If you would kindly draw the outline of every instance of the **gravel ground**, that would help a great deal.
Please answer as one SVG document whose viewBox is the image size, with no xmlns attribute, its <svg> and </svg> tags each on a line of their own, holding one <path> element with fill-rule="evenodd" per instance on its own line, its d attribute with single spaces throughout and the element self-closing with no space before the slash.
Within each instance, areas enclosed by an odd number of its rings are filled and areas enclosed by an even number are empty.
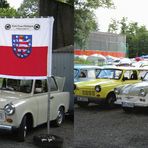
<svg viewBox="0 0 148 148">
<path fill-rule="evenodd" d="M 148 146 L 148 111 L 147 113 L 145 109 L 139 113 L 139 111 L 135 111 L 132 113 L 128 114 L 124 112 L 121 108 L 112 109 L 108 109 L 104 107 L 101 107 L 97 105 L 92 105 L 86 108 L 75 107 L 75 125 L 74 129 L 75 134 L 75 138 L 74 142 L 75 148 L 147 148 Z"/>
<path fill-rule="evenodd" d="M 16 137 L 16 135 L 8 133 L 1 133 L 0 136 L 0 148 L 38 148 L 36 147 L 38 146 L 34 145 L 33 140 L 33 136 L 42 134 L 46 134 L 47 133 L 47 129 L 46 124 L 43 125 L 38 127 L 34 129 L 33 129 L 32 133 L 30 133 L 27 137 L 25 142 L 17 142 Z M 73 121 L 67 118 L 66 119 L 62 126 L 57 128 L 51 127 L 50 129 L 50 133 L 53 134 L 54 134 L 63 138 L 64 138 L 64 143 L 63 148 L 73 148 Z"/>
</svg>

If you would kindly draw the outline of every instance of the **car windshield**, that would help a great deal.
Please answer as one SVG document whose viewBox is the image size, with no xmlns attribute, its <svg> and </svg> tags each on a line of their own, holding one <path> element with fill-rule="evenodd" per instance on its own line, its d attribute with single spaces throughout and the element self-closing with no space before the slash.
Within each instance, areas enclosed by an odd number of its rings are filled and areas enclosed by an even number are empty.
<svg viewBox="0 0 148 148">
<path fill-rule="evenodd" d="M 4 79 L 0 79 L 0 86 L 1 90 L 5 90 L 14 91 L 26 93 L 31 93 L 32 88 L 33 80 L 22 80 L 14 79 L 10 79 L 2 78 Z"/>
<path fill-rule="evenodd" d="M 97 78 L 108 79 L 120 79 L 122 72 L 122 70 L 112 69 L 102 69 L 98 75 Z"/>
<path fill-rule="evenodd" d="M 147 72 L 144 77 L 143 80 L 144 81 L 148 81 L 148 72 Z"/>
</svg>

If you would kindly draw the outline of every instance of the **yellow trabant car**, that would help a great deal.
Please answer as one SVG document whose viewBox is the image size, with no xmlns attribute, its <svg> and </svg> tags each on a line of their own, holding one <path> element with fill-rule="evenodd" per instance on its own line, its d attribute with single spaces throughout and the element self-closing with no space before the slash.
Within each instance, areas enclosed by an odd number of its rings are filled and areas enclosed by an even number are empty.
<svg viewBox="0 0 148 148">
<path fill-rule="evenodd" d="M 125 84 L 137 83 L 137 82 L 141 81 L 141 78 L 139 76 L 139 71 L 133 67 L 107 67 L 102 69 L 101 70 L 94 81 L 93 80 L 82 82 L 78 82 L 74 84 L 74 93 L 77 98 L 77 104 L 80 106 L 86 106 L 90 103 L 92 102 L 94 103 L 98 103 L 101 101 L 105 102 L 105 104 L 111 107 L 113 107 L 116 100 L 116 96 L 114 92 L 114 88 Z"/>
</svg>

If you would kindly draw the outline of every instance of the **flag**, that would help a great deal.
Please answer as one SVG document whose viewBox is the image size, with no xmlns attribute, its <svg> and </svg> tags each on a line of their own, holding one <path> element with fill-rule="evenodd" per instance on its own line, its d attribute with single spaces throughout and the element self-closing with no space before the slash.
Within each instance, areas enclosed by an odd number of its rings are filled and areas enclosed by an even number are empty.
<svg viewBox="0 0 148 148">
<path fill-rule="evenodd" d="M 0 76 L 3 77 L 20 78 L 25 79 L 44 78 L 48 76 L 50 77 L 51 75 L 51 71 L 52 63 L 51 65 L 52 51 L 52 42 L 53 20 L 54 22 L 53 17 L 48 17 L 50 18 L 0 18 Z"/>
</svg>

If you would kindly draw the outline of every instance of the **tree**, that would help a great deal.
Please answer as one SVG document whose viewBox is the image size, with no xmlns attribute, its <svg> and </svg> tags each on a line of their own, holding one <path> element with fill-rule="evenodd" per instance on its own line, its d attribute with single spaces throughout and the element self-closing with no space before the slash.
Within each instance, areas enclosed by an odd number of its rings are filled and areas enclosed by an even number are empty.
<svg viewBox="0 0 148 148">
<path fill-rule="evenodd" d="M 39 0 L 24 0 L 23 4 L 21 4 L 21 5 L 18 9 L 18 14 L 21 16 L 26 17 L 30 17 L 39 16 Z"/>
<path fill-rule="evenodd" d="M 117 21 L 113 19 L 112 18 L 110 25 L 109 23 L 108 32 L 117 33 L 119 25 L 118 26 L 118 21 Z"/>
<path fill-rule="evenodd" d="M 119 30 L 120 34 L 122 34 L 126 35 L 126 43 L 128 44 L 129 56 L 129 57 L 133 57 L 140 56 L 147 53 L 148 45 L 148 31 L 145 26 L 139 26 L 137 22 L 129 22 L 129 24 L 127 18 L 123 18 L 119 21 L 113 21 L 109 24 L 109 31 L 111 32 L 115 32 L 117 28 L 115 27 L 114 26 L 114 25 L 118 26 L 118 32 Z M 114 23 L 116 22 L 116 24 Z"/>
<path fill-rule="evenodd" d="M 16 10 L 12 8 L 0 8 L 0 17 L 13 17 L 18 16 L 18 14 Z"/>
<path fill-rule="evenodd" d="M 98 8 L 99 7 L 105 7 L 109 8 L 113 6 L 112 0 L 75 0 L 74 4 L 75 6 L 75 13 L 74 18 L 75 22 L 74 29 L 74 37 L 75 45 L 79 46 L 81 48 L 85 48 L 86 43 L 88 36 L 92 31 L 96 31 L 98 30 L 97 23 L 95 17 L 94 10 Z"/>
<path fill-rule="evenodd" d="M 0 0 L 0 17 L 11 17 L 18 16 L 18 15 L 17 11 L 13 8 L 10 7 L 8 2 L 6 1 L 8 0 Z"/>
<path fill-rule="evenodd" d="M 7 0 L 0 0 L 0 8 L 9 8 L 9 4 L 8 4 Z"/>
</svg>

